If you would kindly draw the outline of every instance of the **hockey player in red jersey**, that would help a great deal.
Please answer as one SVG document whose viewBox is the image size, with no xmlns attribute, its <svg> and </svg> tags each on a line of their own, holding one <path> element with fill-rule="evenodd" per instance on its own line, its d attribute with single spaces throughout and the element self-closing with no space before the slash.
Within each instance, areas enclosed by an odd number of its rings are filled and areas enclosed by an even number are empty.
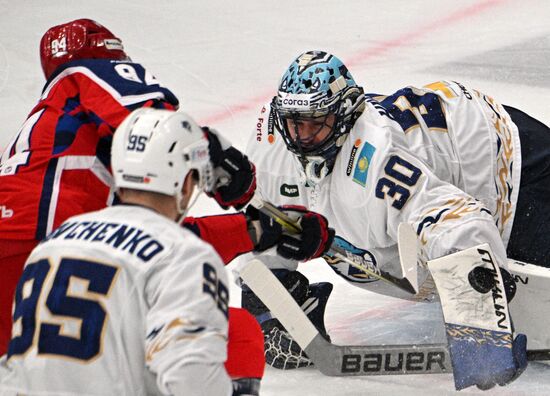
<svg viewBox="0 0 550 396">
<path fill-rule="evenodd" d="M 130 62 L 120 40 L 110 31 L 96 22 L 86 19 L 80 19 L 48 29 L 40 43 L 40 54 L 42 66 L 47 81 L 38 103 L 32 110 L 20 130 L 6 147 L 0 158 L 0 201 L 5 211 L 0 221 L 0 257 L 3 277 L 0 292 L 0 354 L 4 353 L 11 326 L 10 314 L 14 288 L 22 270 L 23 263 L 34 246 L 47 234 L 70 216 L 103 208 L 113 201 L 112 179 L 109 169 L 109 150 L 113 131 L 133 109 L 145 106 L 174 109 L 179 105 L 176 97 L 167 89 L 161 86 L 141 65 Z"/>
<path fill-rule="evenodd" d="M 176 96 L 139 64 L 131 62 L 118 38 L 102 25 L 87 19 L 80 19 L 50 28 L 42 38 L 40 46 L 41 64 L 47 80 L 38 104 L 33 108 L 18 134 L 13 138 L 0 157 L 0 263 L 2 274 L 0 289 L 0 355 L 5 353 L 11 330 L 11 309 L 15 287 L 27 256 L 37 243 L 69 217 L 105 207 L 115 200 L 111 174 L 109 153 L 113 131 L 132 110 L 142 107 L 150 107 L 175 110 L 179 107 Z M 184 225 L 212 244 L 226 263 L 239 254 L 254 249 L 265 249 L 278 243 L 282 233 L 280 228 L 266 221 L 253 222 L 242 214 L 185 219 Z M 221 144 L 215 133 L 206 129 L 211 148 L 217 150 L 210 155 L 216 166 L 230 173 L 231 184 L 219 188 L 212 195 L 222 206 L 240 208 L 250 200 L 255 188 L 254 168 L 238 150 Z M 230 334 L 228 372 L 234 377 L 250 377 L 250 371 L 262 374 L 263 367 L 251 359 L 248 367 L 231 362 L 247 339 L 254 339 L 254 329 L 248 333 L 242 329 L 249 328 L 243 315 L 230 315 Z M 313 235 L 326 235 L 327 223 L 322 217 L 310 213 L 309 218 Z M 144 142 L 137 140 L 133 142 L 138 150 Z M 300 239 L 293 238 L 294 243 L 301 244 Z M 327 241 L 319 239 L 319 243 L 325 245 Z M 219 239 L 221 229 L 224 237 Z M 312 249 L 310 256 L 318 250 Z M 307 253 L 300 259 L 308 258 Z"/>
</svg>

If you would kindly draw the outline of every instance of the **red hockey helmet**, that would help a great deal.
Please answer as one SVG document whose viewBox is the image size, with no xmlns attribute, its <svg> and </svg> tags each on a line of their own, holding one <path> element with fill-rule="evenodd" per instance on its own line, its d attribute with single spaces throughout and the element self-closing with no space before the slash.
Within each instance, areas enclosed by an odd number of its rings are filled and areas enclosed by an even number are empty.
<svg viewBox="0 0 550 396">
<path fill-rule="evenodd" d="M 125 52 L 121 40 L 106 28 L 100 24 L 90 19 L 78 19 L 73 21 L 50 28 L 43 36 L 40 43 L 40 53 L 42 68 L 46 77 L 49 78 L 56 68 L 67 62 L 78 59 L 95 59 L 99 58 L 117 60 L 130 60 Z"/>
</svg>

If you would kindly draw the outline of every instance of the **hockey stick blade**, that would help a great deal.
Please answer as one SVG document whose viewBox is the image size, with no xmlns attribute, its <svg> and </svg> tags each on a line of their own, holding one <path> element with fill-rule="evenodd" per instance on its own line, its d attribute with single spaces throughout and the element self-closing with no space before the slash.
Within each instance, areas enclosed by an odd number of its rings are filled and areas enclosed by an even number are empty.
<svg viewBox="0 0 550 396">
<path fill-rule="evenodd" d="M 403 269 L 403 261 L 402 264 L 403 278 L 399 278 L 388 273 L 378 268 L 361 256 L 343 248 L 333 243 L 328 251 L 323 257 L 327 262 L 332 263 L 336 261 L 344 261 L 349 265 L 363 272 L 372 278 L 378 279 L 394 285 L 408 293 L 412 294 L 416 294 L 418 290 L 416 272 L 416 268 Z M 292 219 L 274 205 L 261 199 L 258 195 L 255 195 L 250 203 L 254 207 L 266 215 L 271 217 L 287 230 L 291 232 L 301 232 L 300 226 Z M 412 283 L 406 276 L 412 276 Z"/>
<path fill-rule="evenodd" d="M 550 360 L 550 349 L 540 349 L 538 350 L 527 350 L 527 360 L 530 361 L 543 361 Z"/>
<path fill-rule="evenodd" d="M 260 260 L 254 259 L 247 263 L 241 271 L 240 276 L 244 282 L 260 299 L 283 325 L 305 352 L 320 372 L 328 376 L 357 376 L 452 373 L 452 365 L 448 349 L 446 344 L 388 345 L 370 345 L 342 346 L 331 344 L 323 338 L 313 324 L 280 282 Z M 550 360 L 550 350 L 544 350 L 528 351 L 528 360 Z"/>
<path fill-rule="evenodd" d="M 409 281 L 417 294 L 419 289 L 418 280 L 418 242 L 417 235 L 413 227 L 407 223 L 400 223 L 398 227 L 398 248 L 403 278 L 410 280 Z"/>
</svg>

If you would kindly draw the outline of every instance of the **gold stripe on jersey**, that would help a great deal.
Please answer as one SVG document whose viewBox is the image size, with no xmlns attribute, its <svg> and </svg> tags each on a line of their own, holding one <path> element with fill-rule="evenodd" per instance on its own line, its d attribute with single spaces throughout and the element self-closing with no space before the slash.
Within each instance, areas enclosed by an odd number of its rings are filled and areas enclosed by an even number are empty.
<svg viewBox="0 0 550 396">
<path fill-rule="evenodd" d="M 180 318 L 173 319 L 173 320 L 154 336 L 153 341 L 146 347 L 145 358 L 146 363 L 150 363 L 156 354 L 166 349 L 166 347 L 178 341 L 185 340 L 196 339 L 213 334 L 209 331 L 207 335 L 203 332 L 193 333 L 185 333 L 185 327 L 200 327 L 199 325 L 195 325 L 192 321 Z M 224 340 L 228 338 L 222 334 L 218 333 L 214 335 Z"/>
<path fill-rule="evenodd" d="M 441 225 L 446 222 L 456 220 L 475 212 L 483 212 L 490 213 L 480 201 L 467 197 L 460 197 L 462 198 L 451 199 L 445 202 L 442 206 L 435 208 L 429 210 L 421 216 L 421 224 L 424 224 L 420 232 L 419 237 L 421 243 L 421 247 L 426 247 L 428 240 L 427 233 L 432 232 Z"/>
<path fill-rule="evenodd" d="M 506 114 L 502 106 L 491 97 L 474 90 L 475 95 L 488 105 L 492 111 L 488 113 L 498 139 L 501 143 L 496 154 L 496 164 L 495 183 L 497 190 L 497 203 L 495 213 L 493 213 L 493 217 L 501 235 L 509 222 L 513 219 L 514 209 L 511 201 L 513 181 L 512 174 L 514 155 L 514 148 L 512 136 L 512 132 L 511 119 Z"/>
<path fill-rule="evenodd" d="M 444 81 L 439 81 L 423 86 L 426 88 L 434 91 L 438 91 L 442 93 L 449 99 L 451 99 L 457 97 L 458 95 L 449 85 L 449 84 Z"/>
</svg>

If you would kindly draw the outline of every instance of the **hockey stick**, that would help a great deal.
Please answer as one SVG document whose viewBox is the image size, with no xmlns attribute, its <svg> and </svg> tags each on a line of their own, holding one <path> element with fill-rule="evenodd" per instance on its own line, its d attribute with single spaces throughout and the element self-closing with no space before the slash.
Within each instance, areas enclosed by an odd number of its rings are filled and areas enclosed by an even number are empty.
<svg viewBox="0 0 550 396">
<path fill-rule="evenodd" d="M 414 250 L 414 259 L 410 259 L 411 255 L 406 255 L 407 259 L 403 260 L 404 256 L 400 249 L 401 262 L 403 278 L 399 278 L 387 272 L 382 270 L 362 256 L 344 248 L 344 247 L 333 243 L 328 251 L 323 257 L 327 262 L 344 261 L 349 265 L 367 274 L 369 277 L 378 279 L 394 285 L 411 294 L 417 294 L 418 288 L 416 254 L 416 250 Z M 295 221 L 274 205 L 261 199 L 258 195 L 255 195 L 250 203 L 254 207 L 263 213 L 271 217 L 285 228 L 291 232 L 301 232 L 301 228 Z M 404 237 L 410 240 L 410 232 L 404 229 Z M 399 227 L 400 239 L 402 238 L 402 228 Z M 411 242 L 409 242 L 405 245 L 410 246 Z M 417 235 L 414 235 L 415 240 Z"/>
<path fill-rule="evenodd" d="M 306 353 L 320 372 L 328 376 L 356 376 L 379 375 L 452 373 L 453 370 L 447 344 L 386 345 L 368 346 L 341 346 L 332 344 L 325 340 L 281 283 L 260 260 L 254 259 L 247 263 L 240 273 L 240 277 L 271 311 L 273 316 L 277 318 Z M 528 360 L 545 360 L 550 359 L 550 350 L 528 351 Z"/>
</svg>

